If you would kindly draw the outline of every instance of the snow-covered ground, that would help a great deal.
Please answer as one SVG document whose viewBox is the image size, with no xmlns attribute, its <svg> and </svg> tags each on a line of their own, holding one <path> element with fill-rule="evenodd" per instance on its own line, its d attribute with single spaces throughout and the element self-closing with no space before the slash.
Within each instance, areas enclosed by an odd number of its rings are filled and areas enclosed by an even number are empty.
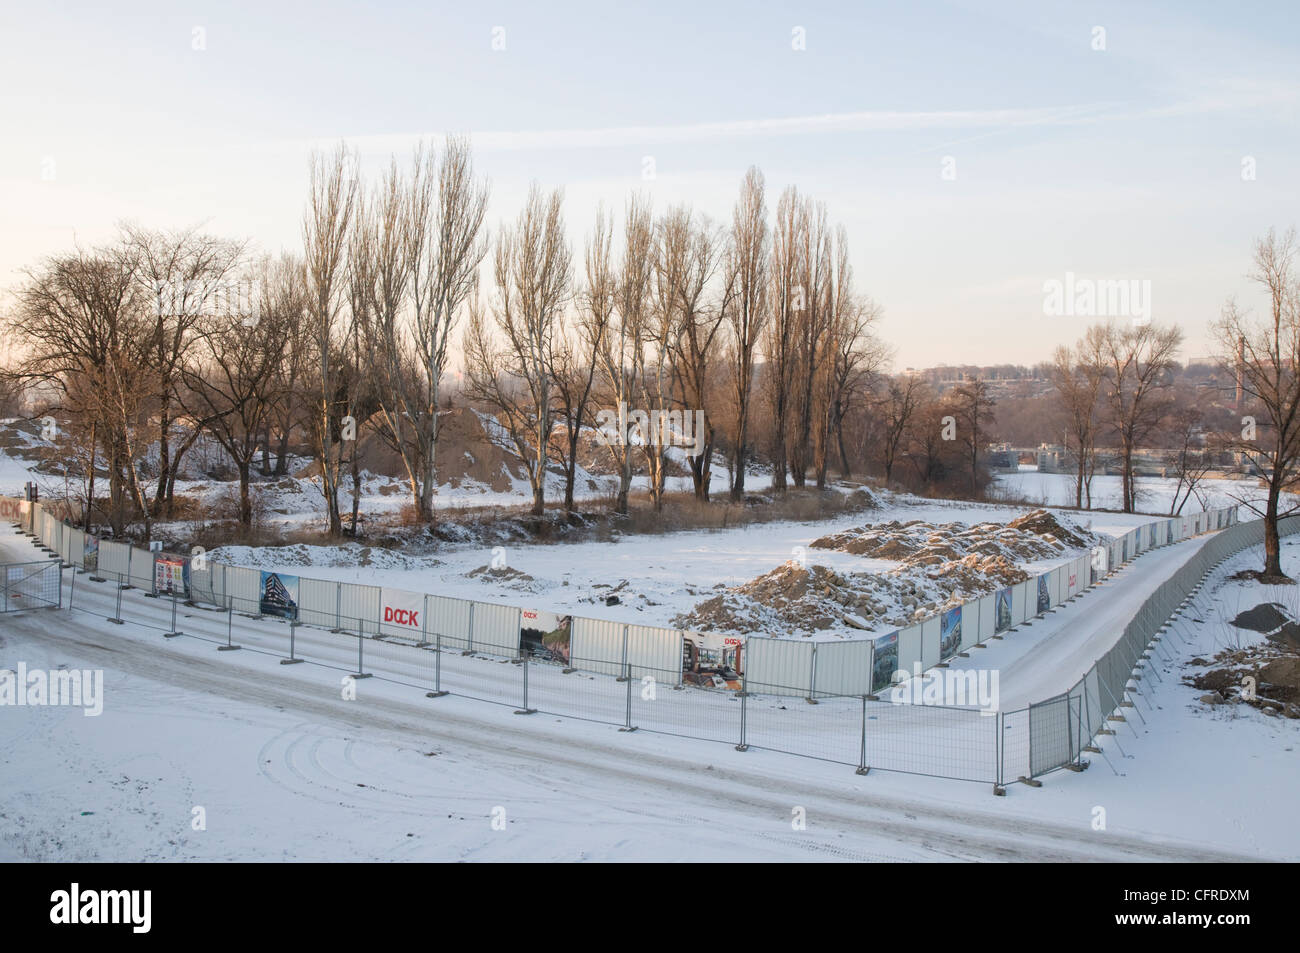
<svg viewBox="0 0 1300 953">
<path fill-rule="evenodd" d="M 671 626 L 673 618 L 724 589 L 738 586 L 793 559 L 842 571 L 884 572 L 898 567 L 896 562 L 810 547 L 814 539 L 867 523 L 919 520 L 934 523 L 1006 522 L 1027 512 L 1022 506 L 931 500 L 887 492 L 881 508 L 816 522 L 776 521 L 723 530 L 623 536 L 611 541 L 540 543 L 487 548 L 480 545 L 446 545 L 427 557 L 350 543 L 333 546 L 298 545 L 275 547 L 226 546 L 209 554 L 216 561 L 255 568 L 296 569 L 306 576 L 540 608 L 553 612 L 651 625 Z M 1060 513 L 1066 524 L 1108 533 L 1149 521 L 1151 517 Z M 1057 558 L 1025 561 L 1023 568 L 1037 572 L 1085 552 L 1084 547 L 1066 547 Z M 473 571 L 496 564 L 514 571 L 509 577 Z M 827 639 L 854 634 L 856 630 L 842 626 L 823 634 Z M 616 605 L 605 604 L 611 592 L 620 598 Z"/>
<path fill-rule="evenodd" d="M 162 639 L 158 629 L 110 625 L 93 614 L 112 604 L 113 592 L 80 579 L 77 604 L 93 611 L 34 610 L 0 618 L 0 666 L 99 668 L 105 673 L 104 714 L 87 718 L 74 708 L 1 707 L 0 855 L 7 859 L 111 860 L 266 859 L 680 860 L 857 859 L 1148 860 L 1300 859 L 1300 833 L 1283 796 L 1300 775 L 1297 723 L 1246 709 L 1207 709 L 1177 675 L 1199 646 L 1167 640 L 1155 657 L 1159 679 L 1144 679 L 1135 712 L 1083 774 L 1055 772 L 1037 789 L 1012 784 L 1005 799 L 992 797 L 986 786 L 879 772 L 857 777 L 851 768 L 754 749 L 750 750 L 540 714 L 520 719 L 507 707 L 454 697 L 428 700 L 422 690 L 372 679 L 358 683 L 355 701 L 341 698 L 340 669 L 317 665 L 282 666 L 272 653 L 224 652 L 197 638 Z M 1176 562 L 1176 547 L 1146 554 L 1109 583 L 1006 641 L 1026 658 L 1067 655 L 1108 625 L 1087 625 L 1105 604 L 1133 606 Z M 182 627 L 211 638 L 222 634 L 222 617 L 197 612 Z M 9 534 L 0 539 L 0 560 L 31 557 L 31 545 Z M 131 614 L 164 617 L 165 607 L 132 591 Z M 1255 552 L 1228 562 L 1218 576 L 1259 561 Z M 1300 549 L 1287 545 L 1285 566 L 1300 572 Z M 1105 829 L 1096 829 L 1097 807 L 1104 809 Z M 195 830 L 196 808 L 201 808 L 205 829 Z"/>
</svg>

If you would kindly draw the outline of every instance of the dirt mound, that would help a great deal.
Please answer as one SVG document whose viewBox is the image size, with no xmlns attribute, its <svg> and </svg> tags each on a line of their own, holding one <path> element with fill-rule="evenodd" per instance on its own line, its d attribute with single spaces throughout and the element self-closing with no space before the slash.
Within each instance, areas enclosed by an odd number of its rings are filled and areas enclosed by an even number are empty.
<svg viewBox="0 0 1300 953">
<path fill-rule="evenodd" d="M 830 629 L 875 629 L 904 626 L 981 595 L 1028 578 L 1027 573 L 1001 555 L 988 556 L 972 553 L 955 560 L 941 562 L 919 573 L 913 566 L 884 573 L 855 572 L 841 573 L 820 565 L 804 566 L 793 560 L 755 579 L 706 600 L 673 619 L 673 625 L 693 630 L 781 635 L 806 635 Z"/>
<path fill-rule="evenodd" d="M 1082 547 L 1090 545 L 1082 536 L 1064 526 L 1051 513 L 1044 509 L 1037 509 L 1008 523 L 1008 528 L 1032 533 L 1040 537 L 1052 539 L 1072 547 Z"/>
<path fill-rule="evenodd" d="M 534 577 L 522 571 L 509 566 L 495 567 L 488 565 L 482 565 L 464 574 L 470 578 L 477 578 L 481 577 L 486 580 L 505 582 L 534 582 Z"/>
<path fill-rule="evenodd" d="M 1006 525 L 990 522 L 968 525 L 961 523 L 933 524 L 917 520 L 902 523 L 895 521 L 879 524 L 868 524 L 825 536 L 813 541 L 812 547 L 900 563 L 905 567 L 936 567 L 960 562 L 970 555 L 1001 559 L 1011 563 L 1036 561 L 1058 557 L 1069 547 L 1083 548 L 1093 543 L 1081 534 L 1067 530 L 1045 510 L 1036 510 Z"/>
<path fill-rule="evenodd" d="M 1230 623 L 1236 627 L 1260 633 L 1268 633 L 1275 632 L 1290 620 L 1279 603 L 1263 603 L 1239 614 Z"/>
</svg>

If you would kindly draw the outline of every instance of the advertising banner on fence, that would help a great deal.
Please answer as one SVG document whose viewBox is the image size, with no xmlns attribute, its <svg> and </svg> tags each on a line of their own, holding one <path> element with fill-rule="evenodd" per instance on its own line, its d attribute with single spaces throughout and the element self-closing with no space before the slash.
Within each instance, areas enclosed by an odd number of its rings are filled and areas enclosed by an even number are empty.
<svg viewBox="0 0 1300 953">
<path fill-rule="evenodd" d="M 99 541 L 97 537 L 86 535 L 84 539 L 83 550 L 83 568 L 88 571 L 95 571 L 98 567 L 98 545 Z"/>
<path fill-rule="evenodd" d="M 720 688 L 740 689 L 743 670 L 743 639 L 739 636 L 727 636 L 689 632 L 683 635 L 683 679 L 688 683 Z"/>
<path fill-rule="evenodd" d="M 872 681 L 872 693 L 875 694 L 891 685 L 893 676 L 898 664 L 898 648 L 899 632 L 897 631 L 876 639 L 874 645 L 874 659 Z"/>
<path fill-rule="evenodd" d="M 297 618 L 298 606 L 299 576 L 261 571 L 261 589 L 259 609 L 262 614 L 275 616 L 292 620 Z"/>
<path fill-rule="evenodd" d="M 545 610 L 524 608 L 521 612 L 520 635 L 520 649 L 533 657 L 560 662 L 566 664 L 570 661 L 571 627 L 572 616 L 561 615 Z"/>
<path fill-rule="evenodd" d="M 960 647 L 961 640 L 962 606 L 957 606 L 943 613 L 941 621 L 940 646 L 940 659 L 946 659 L 956 654 Z"/>
<path fill-rule="evenodd" d="M 384 632 L 404 636 L 410 635 L 418 640 L 423 628 L 424 596 L 420 593 L 382 588 L 380 600 L 380 620 Z"/>
<path fill-rule="evenodd" d="M 23 511 L 22 507 L 23 501 L 11 498 L 0 498 L 0 520 L 15 523 L 19 523 L 22 521 Z"/>
<path fill-rule="evenodd" d="M 185 557 L 159 553 L 155 558 L 154 568 L 155 578 L 155 590 L 159 595 L 175 593 L 179 596 L 189 597 L 190 575 L 188 561 Z"/>
<path fill-rule="evenodd" d="M 1009 629 L 1012 624 L 1012 591 L 1009 587 L 998 590 L 996 594 L 995 623 L 995 631 L 1000 632 Z"/>
<path fill-rule="evenodd" d="M 1043 574 L 1038 577 L 1037 586 L 1037 593 L 1036 614 L 1041 614 L 1047 611 L 1050 607 L 1049 578 L 1049 574 Z"/>
</svg>

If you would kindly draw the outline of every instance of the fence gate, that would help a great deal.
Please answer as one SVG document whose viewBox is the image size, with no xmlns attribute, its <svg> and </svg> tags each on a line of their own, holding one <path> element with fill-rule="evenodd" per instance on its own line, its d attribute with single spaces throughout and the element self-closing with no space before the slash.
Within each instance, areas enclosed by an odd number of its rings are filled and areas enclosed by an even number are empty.
<svg viewBox="0 0 1300 953">
<path fill-rule="evenodd" d="M 59 607 L 61 603 L 61 562 L 57 560 L 8 564 L 0 564 L 0 613 L 37 608 Z"/>
</svg>

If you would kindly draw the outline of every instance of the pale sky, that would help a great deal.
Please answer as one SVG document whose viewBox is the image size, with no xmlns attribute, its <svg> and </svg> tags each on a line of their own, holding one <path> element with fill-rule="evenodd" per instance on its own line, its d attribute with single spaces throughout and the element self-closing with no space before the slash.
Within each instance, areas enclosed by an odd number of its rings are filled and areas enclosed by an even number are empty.
<svg viewBox="0 0 1300 953">
<path fill-rule="evenodd" d="M 395 150 L 404 163 L 418 137 L 467 131 L 493 188 L 489 223 L 514 218 L 530 180 L 563 188 L 576 258 L 599 201 L 617 210 L 638 189 L 662 208 L 683 201 L 726 221 L 745 168 L 756 163 L 767 175 L 770 208 L 789 183 L 826 202 L 831 218 L 847 227 L 858 286 L 885 306 L 882 334 L 898 348 L 897 366 L 1037 361 L 1079 337 L 1091 318 L 1044 315 L 1044 282 L 1066 277 L 1150 281 L 1153 319 L 1182 324 L 1189 338 L 1184 358 L 1210 353 L 1205 329 L 1229 295 L 1255 302 L 1244 278 L 1254 237 L 1300 222 L 1298 9 L 1294 3 L 658 3 L 633 7 L 607 3 L 237 3 L 35 4 L 4 0 L 0 10 L 0 288 L 14 285 L 18 268 L 73 245 L 104 240 L 122 219 L 160 227 L 203 223 L 212 233 L 250 238 L 269 252 L 298 245 L 310 150 L 345 140 L 359 148 L 372 171 Z"/>
</svg>

